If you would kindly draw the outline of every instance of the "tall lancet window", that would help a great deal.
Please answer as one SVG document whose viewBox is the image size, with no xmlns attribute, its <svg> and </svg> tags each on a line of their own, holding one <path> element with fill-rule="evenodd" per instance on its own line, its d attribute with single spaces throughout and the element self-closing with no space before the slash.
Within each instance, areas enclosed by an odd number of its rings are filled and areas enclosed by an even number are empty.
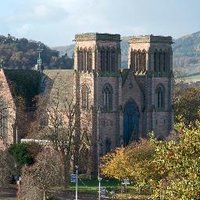
<svg viewBox="0 0 200 200">
<path fill-rule="evenodd" d="M 87 69 L 89 72 L 92 71 L 92 51 L 90 48 L 87 53 Z"/>
<path fill-rule="evenodd" d="M 116 71 L 116 65 L 115 67 L 116 63 L 116 53 L 114 49 L 112 49 L 111 52 L 111 71 L 114 72 Z"/>
<path fill-rule="evenodd" d="M 89 92 L 90 94 L 89 88 L 85 85 L 83 85 L 81 90 L 82 104 L 81 106 L 83 110 L 89 110 Z"/>
<path fill-rule="evenodd" d="M 79 71 L 83 71 L 83 51 L 81 48 L 78 52 L 78 69 Z"/>
<path fill-rule="evenodd" d="M 160 109 L 164 109 L 165 105 L 165 90 L 164 86 L 160 84 L 156 89 L 156 100 L 157 108 Z"/>
<path fill-rule="evenodd" d="M 101 68 L 101 72 L 105 72 L 106 68 L 106 64 L 105 59 L 106 55 L 105 57 L 106 53 L 104 48 L 102 48 L 100 52 L 101 57 L 100 55 L 100 60 L 101 66 L 100 64 Z"/>
<path fill-rule="evenodd" d="M 113 90 L 111 85 L 107 83 L 107 84 L 104 85 L 102 93 L 103 93 L 103 104 L 104 110 L 109 111 L 113 110 L 112 109 L 112 107 L 113 101 L 112 103 L 113 99 Z"/>
<path fill-rule="evenodd" d="M 111 71 L 110 68 L 111 70 L 110 66 L 110 62 L 111 64 L 110 59 L 111 61 L 110 54 L 110 49 L 107 49 L 106 52 L 106 72 L 110 72 Z"/>
</svg>

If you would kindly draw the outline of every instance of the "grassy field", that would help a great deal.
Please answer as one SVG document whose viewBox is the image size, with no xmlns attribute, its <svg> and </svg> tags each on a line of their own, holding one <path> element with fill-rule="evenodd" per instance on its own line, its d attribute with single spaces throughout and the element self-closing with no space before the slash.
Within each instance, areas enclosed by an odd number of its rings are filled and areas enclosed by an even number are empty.
<svg viewBox="0 0 200 200">
<path fill-rule="evenodd" d="M 92 180 L 86 179 L 79 179 L 78 187 L 80 192 L 93 193 L 97 193 L 98 189 L 99 183 L 97 179 L 90 179 Z M 105 187 L 106 189 L 110 191 L 113 190 L 119 190 L 121 185 L 121 183 L 119 181 L 115 180 L 109 180 L 103 179 L 101 182 L 101 187 Z M 69 187 L 69 190 L 74 191 L 75 189 L 75 183 L 71 183 Z"/>
<path fill-rule="evenodd" d="M 126 199 L 130 198 L 139 199 L 149 199 L 150 197 L 151 196 L 147 193 L 149 192 L 142 192 L 142 194 L 140 194 L 134 189 L 133 185 L 129 185 L 126 189 L 122 185 L 120 181 L 114 180 L 109 180 L 103 179 L 101 182 L 101 187 L 104 187 L 107 191 L 107 196 L 111 196 L 111 191 L 113 191 L 118 200 L 119 199 Z M 80 179 L 79 182 L 78 187 L 78 191 L 84 193 L 97 194 L 98 192 L 98 185 L 99 183 L 97 179 L 90 180 L 86 179 Z M 71 183 L 69 187 L 69 191 L 74 192 L 75 190 L 75 183 Z"/>
</svg>

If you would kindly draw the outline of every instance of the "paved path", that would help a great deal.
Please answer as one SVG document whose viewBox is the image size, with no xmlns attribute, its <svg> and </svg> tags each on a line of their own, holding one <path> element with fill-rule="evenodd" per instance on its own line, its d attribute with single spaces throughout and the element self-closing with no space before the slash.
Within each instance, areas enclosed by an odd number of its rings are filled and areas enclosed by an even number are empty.
<svg viewBox="0 0 200 200">
<path fill-rule="evenodd" d="M 16 200 L 16 189 L 14 188 L 3 188 L 5 189 L 0 188 L 0 200 Z"/>
</svg>

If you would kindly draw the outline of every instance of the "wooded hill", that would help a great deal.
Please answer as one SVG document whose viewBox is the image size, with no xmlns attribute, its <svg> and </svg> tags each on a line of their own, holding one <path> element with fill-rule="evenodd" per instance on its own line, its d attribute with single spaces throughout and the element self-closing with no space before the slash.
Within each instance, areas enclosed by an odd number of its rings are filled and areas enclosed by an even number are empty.
<svg viewBox="0 0 200 200">
<path fill-rule="evenodd" d="M 4 59 L 3 60 L 3 66 L 4 68 L 15 69 L 32 69 L 36 65 L 38 56 L 38 51 L 39 43 L 35 41 L 24 38 L 19 39 L 12 36 L 11 35 L 5 36 L 0 35 L 0 60 Z M 41 57 L 43 62 L 44 68 L 49 68 L 47 69 L 56 68 L 72 68 L 73 64 L 73 59 L 68 57 L 66 53 L 64 55 L 60 56 L 59 51 L 55 50 L 53 50 L 47 46 L 45 44 L 41 43 L 41 50 L 42 48 Z"/>
</svg>

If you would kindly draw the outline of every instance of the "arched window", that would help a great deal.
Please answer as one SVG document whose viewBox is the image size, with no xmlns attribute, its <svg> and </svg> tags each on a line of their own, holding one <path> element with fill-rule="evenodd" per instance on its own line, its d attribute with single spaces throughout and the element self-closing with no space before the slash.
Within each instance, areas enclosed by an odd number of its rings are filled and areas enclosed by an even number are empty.
<svg viewBox="0 0 200 200">
<path fill-rule="evenodd" d="M 159 52 L 156 50 L 155 49 L 154 56 L 154 72 L 158 72 L 159 70 Z"/>
<path fill-rule="evenodd" d="M 166 51 L 164 54 L 164 63 L 163 70 L 164 72 L 168 72 L 168 70 L 170 67 L 170 56 L 169 52 Z"/>
<path fill-rule="evenodd" d="M 87 53 L 87 70 L 90 72 L 92 69 L 92 51 L 90 48 Z"/>
<path fill-rule="evenodd" d="M 78 52 L 78 70 L 81 71 L 83 70 L 83 51 L 81 48 Z"/>
<path fill-rule="evenodd" d="M 132 71 L 135 71 L 135 50 L 131 50 L 131 56 L 130 54 L 131 58 L 131 64 L 130 68 L 134 70 Z"/>
<path fill-rule="evenodd" d="M 142 52 L 142 70 L 141 68 L 142 72 L 144 72 L 146 71 L 146 52 L 144 49 Z"/>
<path fill-rule="evenodd" d="M 83 71 L 86 72 L 87 70 L 87 49 L 85 48 L 83 52 Z"/>
<path fill-rule="evenodd" d="M 111 56 L 110 58 L 110 49 L 107 49 L 106 52 L 106 72 L 110 72 L 111 67 L 110 69 L 110 62 L 111 64 L 110 60 Z"/>
<path fill-rule="evenodd" d="M 112 101 L 113 97 L 112 99 L 113 91 L 112 86 L 109 84 L 105 84 L 103 88 L 103 92 L 102 90 L 103 96 L 103 106 L 106 111 L 111 111 L 112 109 Z"/>
<path fill-rule="evenodd" d="M 138 71 L 139 67 L 139 52 L 137 50 L 135 53 L 135 71 Z"/>
<path fill-rule="evenodd" d="M 165 54 L 161 49 L 159 52 L 159 65 L 158 72 L 163 72 L 164 70 Z"/>
<path fill-rule="evenodd" d="M 156 104 L 158 109 L 163 109 L 165 105 L 165 90 L 163 85 L 159 84 L 156 89 Z"/>
<path fill-rule="evenodd" d="M 81 90 L 81 94 L 82 104 L 81 106 L 83 110 L 88 110 L 89 108 L 89 92 L 90 94 L 89 88 L 85 85 L 83 85 Z"/>
<path fill-rule="evenodd" d="M 163 72 L 166 72 L 166 52 L 163 52 Z"/>
<path fill-rule="evenodd" d="M 116 53 L 114 49 L 112 49 L 111 52 L 111 71 L 113 72 L 117 71 L 114 69 L 116 69 L 115 64 L 116 66 Z"/>
<path fill-rule="evenodd" d="M 105 59 L 105 49 L 103 48 L 100 52 L 101 56 L 100 57 L 101 61 L 100 59 L 101 67 L 101 71 L 104 72 L 105 72 L 106 67 L 105 64 L 106 66 Z"/>
</svg>

